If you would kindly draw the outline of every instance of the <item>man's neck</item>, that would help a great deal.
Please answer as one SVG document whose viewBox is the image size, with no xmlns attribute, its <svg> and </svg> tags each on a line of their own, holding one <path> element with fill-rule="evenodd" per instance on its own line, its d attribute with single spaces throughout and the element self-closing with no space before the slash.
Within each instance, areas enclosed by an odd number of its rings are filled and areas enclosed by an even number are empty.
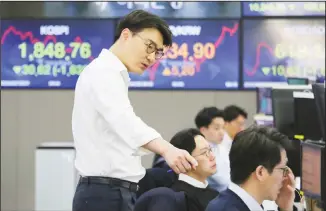
<svg viewBox="0 0 326 211">
<path fill-rule="evenodd" d="M 243 189 L 257 201 L 260 205 L 262 204 L 264 200 L 262 196 L 263 196 L 263 193 L 260 192 L 258 186 L 255 184 L 248 181 L 249 182 L 246 182 L 240 185 L 239 186 Z"/>
<path fill-rule="evenodd" d="M 233 141 L 234 137 L 231 136 L 231 133 L 226 127 L 225 131 L 226 135 Z"/>
<path fill-rule="evenodd" d="M 112 45 L 109 50 L 110 51 L 125 65 L 123 53 L 121 50 L 122 49 L 118 46 L 119 44 L 118 42 L 120 41 L 118 41 Z"/>
</svg>

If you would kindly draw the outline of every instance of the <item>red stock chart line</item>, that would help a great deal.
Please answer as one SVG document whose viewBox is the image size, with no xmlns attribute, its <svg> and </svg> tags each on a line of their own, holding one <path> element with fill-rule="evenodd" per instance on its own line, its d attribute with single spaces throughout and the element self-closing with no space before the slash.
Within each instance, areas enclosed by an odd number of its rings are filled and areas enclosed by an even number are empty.
<svg viewBox="0 0 326 211">
<path fill-rule="evenodd" d="M 3 45 L 8 35 L 12 34 L 16 36 L 19 36 L 22 41 L 27 39 L 33 44 L 37 42 L 40 42 L 40 40 L 36 38 L 35 37 L 33 33 L 34 32 L 28 31 L 30 32 L 24 32 L 17 29 L 13 26 L 9 26 L 4 32 L 1 39 L 1 45 Z M 52 41 L 54 43 L 58 42 L 56 36 L 48 35 L 46 35 L 43 40 L 42 42 L 46 45 L 47 43 Z M 73 42 L 78 42 L 80 43 L 84 41 L 78 36 L 76 36 L 73 40 Z M 73 48 L 67 47 L 66 50 L 67 53 L 71 53 L 72 49 Z M 94 59 L 92 56 L 88 59 L 92 60 Z"/>
<path fill-rule="evenodd" d="M 239 23 L 235 23 L 233 27 L 231 28 L 226 26 L 222 26 L 222 30 L 220 35 L 219 36 L 216 40 L 214 44 L 216 50 L 218 48 L 225 38 L 228 33 L 230 37 L 231 36 L 234 36 L 236 32 L 237 32 L 239 27 Z M 160 61 L 157 61 L 149 70 L 149 79 L 152 81 L 156 80 L 155 79 L 155 75 L 160 64 Z M 206 58 L 202 58 L 200 59 L 194 59 L 196 70 L 196 72 L 200 72 L 200 68 L 202 63 L 206 60 Z"/>
<path fill-rule="evenodd" d="M 273 48 L 266 43 L 264 42 L 259 42 L 257 46 L 255 55 L 255 62 L 253 68 L 251 70 L 246 69 L 245 71 L 248 76 L 252 76 L 256 74 L 260 65 L 261 59 L 261 52 L 263 48 L 266 48 L 271 55 L 275 55 L 274 54 Z"/>
</svg>

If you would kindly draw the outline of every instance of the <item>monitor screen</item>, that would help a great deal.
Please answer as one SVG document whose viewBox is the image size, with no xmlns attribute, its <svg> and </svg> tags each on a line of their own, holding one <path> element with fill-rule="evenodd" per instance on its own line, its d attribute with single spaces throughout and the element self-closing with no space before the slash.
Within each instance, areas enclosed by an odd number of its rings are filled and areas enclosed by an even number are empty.
<svg viewBox="0 0 326 211">
<path fill-rule="evenodd" d="M 36 88 L 40 89 L 49 88 L 73 89 L 80 73 L 86 65 L 90 63 L 100 52 L 103 48 L 107 48 L 112 45 L 114 37 L 114 29 L 115 23 L 111 20 L 67 20 L 63 19 L 35 20 L 1 20 L 1 88 Z"/>
<path fill-rule="evenodd" d="M 268 2 L 257 1 L 253 2 L 242 2 L 242 8 L 244 16 L 325 16 L 325 2 L 311 2 L 313 1 L 307 2 Z"/>
<path fill-rule="evenodd" d="M 258 103 L 258 113 L 264 114 L 267 115 L 272 115 L 272 103 L 271 92 L 272 88 L 258 88 L 258 98 L 257 96 Z"/>
<path fill-rule="evenodd" d="M 293 138 L 296 133 L 295 128 L 294 105 L 294 99 L 293 92 L 306 91 L 311 90 L 311 86 L 283 86 L 285 87 L 272 88 L 272 107 L 274 124 L 277 129 L 282 133 L 286 135 L 291 138 Z"/>
<path fill-rule="evenodd" d="M 302 143 L 302 150 L 301 154 L 302 158 L 302 167 L 301 184 L 301 188 L 304 192 L 305 195 L 316 199 L 320 199 L 321 195 L 321 189 L 322 181 L 321 183 L 322 175 L 321 177 L 322 159 L 322 154 L 321 150 L 322 150 L 321 146 L 304 143 Z"/>
<path fill-rule="evenodd" d="M 318 128 L 321 128 L 322 136 L 323 136 L 323 140 L 326 141 L 326 133 L 325 129 L 326 125 L 325 110 L 325 84 L 313 84 L 312 86 L 312 90 L 313 90 L 316 108 L 318 118 L 320 127 Z"/>
<path fill-rule="evenodd" d="M 306 139 L 318 141 L 322 139 L 322 135 L 315 102 L 313 94 L 311 92 L 311 97 L 308 97 L 310 93 L 301 93 L 304 94 L 300 96 L 301 92 L 295 92 L 296 96 L 295 95 L 294 100 L 295 132 L 296 135 L 301 135 Z"/>
<path fill-rule="evenodd" d="M 287 80 L 288 84 L 291 85 L 307 85 L 309 84 L 309 80 L 306 78 L 294 78 L 288 77 Z"/>
<path fill-rule="evenodd" d="M 288 137 L 292 137 L 295 135 L 294 122 L 294 113 L 293 109 L 294 107 L 293 90 L 274 90 L 273 88 L 272 93 L 272 102 L 274 122 L 274 126 L 282 133 L 288 136 Z"/>
<path fill-rule="evenodd" d="M 244 84 L 245 89 L 277 84 L 287 84 L 287 77 L 304 78 L 314 80 L 318 77 L 325 76 L 325 19 L 266 19 L 262 20 L 256 19 L 243 21 L 243 64 L 242 68 Z"/>
<path fill-rule="evenodd" d="M 193 89 L 197 90 L 238 89 L 239 71 L 239 42 L 238 31 L 239 25 L 238 21 L 228 20 L 167 20 L 173 35 L 173 42 L 172 46 L 165 56 L 146 71 L 142 75 L 130 74 L 131 81 L 129 89 Z"/>
</svg>

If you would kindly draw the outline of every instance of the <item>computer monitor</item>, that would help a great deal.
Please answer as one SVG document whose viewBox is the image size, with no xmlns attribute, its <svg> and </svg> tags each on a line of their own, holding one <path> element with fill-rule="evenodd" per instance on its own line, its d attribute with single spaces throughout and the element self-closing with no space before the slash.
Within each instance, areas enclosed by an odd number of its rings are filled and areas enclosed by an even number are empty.
<svg viewBox="0 0 326 211">
<path fill-rule="evenodd" d="M 326 196 L 326 186 L 325 182 L 326 182 L 325 150 L 325 144 L 320 143 L 306 142 L 302 142 L 301 145 L 301 189 L 307 197 L 321 201 L 326 204 L 325 198 Z"/>
<path fill-rule="evenodd" d="M 294 111 L 294 101 L 293 92 L 296 91 L 300 91 L 311 90 L 311 86 L 310 85 L 304 86 L 299 86 L 292 85 L 294 86 L 281 86 L 273 87 L 272 90 L 272 106 L 274 125 L 280 132 L 286 135 L 290 138 L 293 138 L 295 134 Z"/>
<path fill-rule="evenodd" d="M 326 141 L 326 133 L 325 129 L 326 125 L 325 120 L 326 122 L 325 115 L 325 84 L 313 84 L 312 86 L 312 90 L 314 94 L 314 98 L 315 104 L 317 109 L 316 109 L 320 127 L 322 135 L 323 140 Z"/>
<path fill-rule="evenodd" d="M 257 87 L 257 113 L 262 114 L 268 115 L 272 115 L 272 105 L 271 92 L 272 88 L 263 87 L 259 87 L 258 89 Z"/>
<path fill-rule="evenodd" d="M 294 101 L 293 92 L 298 91 L 311 90 L 311 86 L 297 86 L 293 85 L 291 86 L 278 86 L 272 88 L 272 105 L 274 126 L 277 130 L 286 135 L 292 140 L 293 149 L 287 151 L 288 157 L 288 165 L 292 170 L 295 176 L 300 177 L 301 173 L 301 159 L 300 155 L 301 149 L 301 145 L 300 140 L 295 140 L 294 137 L 296 135 L 294 113 Z"/>
<path fill-rule="evenodd" d="M 299 135 L 305 139 L 303 140 L 314 140 L 319 141 L 323 139 L 318 114 L 316 107 L 314 96 L 315 95 L 311 92 L 299 92 L 295 91 L 294 93 L 293 91 L 294 101 L 294 114 L 295 135 Z"/>
<path fill-rule="evenodd" d="M 287 79 L 287 83 L 290 85 L 308 85 L 309 83 L 309 79 L 307 78 L 302 78 L 288 77 Z"/>
</svg>

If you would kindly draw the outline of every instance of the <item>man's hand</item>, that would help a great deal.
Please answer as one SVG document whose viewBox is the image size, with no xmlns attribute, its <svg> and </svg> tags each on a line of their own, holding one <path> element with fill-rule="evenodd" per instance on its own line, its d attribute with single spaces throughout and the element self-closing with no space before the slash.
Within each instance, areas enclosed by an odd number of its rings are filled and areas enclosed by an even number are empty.
<svg viewBox="0 0 326 211">
<path fill-rule="evenodd" d="M 198 164 L 196 160 L 185 150 L 182 150 L 175 147 L 171 145 L 166 152 L 161 155 L 165 158 L 165 159 L 167 163 L 177 174 L 184 173 L 185 173 L 193 168 L 196 169 L 196 167 Z"/>
<path fill-rule="evenodd" d="M 292 211 L 293 209 L 294 202 L 295 196 L 295 181 L 293 173 L 291 169 L 289 167 L 288 169 L 288 173 L 287 178 L 283 181 L 283 185 L 277 198 L 275 202 L 282 211 Z"/>
</svg>

